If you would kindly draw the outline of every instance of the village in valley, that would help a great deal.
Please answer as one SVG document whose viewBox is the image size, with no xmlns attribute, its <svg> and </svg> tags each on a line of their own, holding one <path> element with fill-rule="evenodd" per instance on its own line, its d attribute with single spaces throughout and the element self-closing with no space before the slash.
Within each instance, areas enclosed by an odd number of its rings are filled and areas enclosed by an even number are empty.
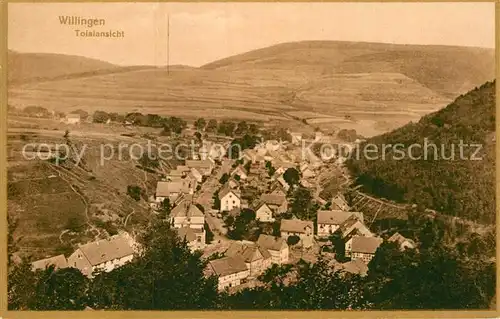
<svg viewBox="0 0 500 319">
<path fill-rule="evenodd" d="M 254 138 L 253 147 L 245 148 L 228 140 L 218 145 L 222 138 L 204 133 L 206 121 L 200 119 L 182 133 L 187 142 L 191 136 L 202 137 L 196 151 L 164 174 L 159 174 L 155 189 L 147 200 L 151 214 L 156 215 L 175 229 L 180 240 L 185 241 L 191 251 L 202 253 L 202 258 L 208 262 L 205 271 L 206 276 L 217 276 L 219 290 L 233 292 L 244 287 L 254 287 L 260 284 L 258 277 L 273 265 L 292 265 L 301 260 L 314 263 L 320 258 L 326 259 L 332 271 L 366 276 L 368 264 L 383 241 L 395 242 L 402 250 L 416 247 L 414 241 L 397 233 L 382 236 L 370 230 L 373 212 L 367 218 L 361 209 L 354 209 L 344 195 L 352 191 L 348 174 L 344 166 L 345 159 L 340 152 L 323 160 L 314 145 L 340 141 L 332 134 L 295 132 L 290 130 L 278 129 L 284 140 Z M 110 272 L 137 257 L 141 247 L 127 231 L 119 230 L 116 235 L 82 244 L 69 256 L 62 254 L 32 262 L 33 270 L 53 265 L 58 269 L 69 267 L 77 268 L 90 279 L 96 271 Z M 73 113 L 60 120 L 69 126 L 77 128 L 91 124 L 81 121 L 78 114 Z M 322 199 L 325 184 L 320 182 L 320 177 L 341 186 Z M 103 126 L 121 125 L 131 131 L 133 122 L 114 123 L 107 119 Z M 348 143 L 344 141 L 342 145 L 351 151 L 362 140 L 358 138 Z M 244 120 L 236 126 L 248 127 Z"/>
</svg>

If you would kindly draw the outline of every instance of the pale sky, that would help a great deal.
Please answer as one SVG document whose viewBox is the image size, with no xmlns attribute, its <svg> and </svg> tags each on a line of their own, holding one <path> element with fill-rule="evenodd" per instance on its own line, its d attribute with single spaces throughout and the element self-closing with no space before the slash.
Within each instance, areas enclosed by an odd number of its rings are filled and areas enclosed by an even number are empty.
<svg viewBox="0 0 500 319">
<path fill-rule="evenodd" d="M 494 3 L 449 3 L 160 3 L 9 3 L 8 41 L 9 49 L 24 52 L 62 53 L 95 58 L 121 65 L 166 65 L 167 14 L 170 14 L 170 63 L 197 66 L 233 55 L 279 43 L 306 40 L 336 40 L 415 44 L 432 44 L 489 47 L 495 48 L 495 16 Z M 106 25 L 90 28 L 97 31 L 118 30 L 126 32 L 124 38 L 108 38 L 102 39 L 77 37 L 74 30 L 79 27 L 59 24 L 59 16 L 67 15 L 105 19 Z"/>
</svg>

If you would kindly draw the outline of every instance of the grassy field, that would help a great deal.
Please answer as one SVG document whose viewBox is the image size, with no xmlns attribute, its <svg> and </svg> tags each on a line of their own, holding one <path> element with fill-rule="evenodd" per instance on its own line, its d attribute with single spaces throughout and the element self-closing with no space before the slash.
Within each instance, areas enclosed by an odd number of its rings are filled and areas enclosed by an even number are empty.
<svg viewBox="0 0 500 319">
<path fill-rule="evenodd" d="M 11 82 L 9 88 L 9 104 L 18 107 L 36 105 L 65 112 L 81 108 L 92 112 L 96 110 L 124 113 L 131 112 L 154 113 L 193 119 L 199 117 L 222 119 L 258 120 L 264 123 L 306 119 L 310 125 L 327 129 L 338 128 L 337 124 L 352 125 L 368 133 L 381 133 L 408 122 L 418 120 L 421 116 L 444 106 L 454 97 L 494 76 L 493 50 L 457 47 L 400 45 L 323 41 L 308 41 L 281 44 L 216 61 L 200 68 L 174 67 L 169 73 L 163 68 L 142 68 L 110 73 L 90 72 L 95 69 L 109 67 L 95 61 L 80 57 L 61 57 L 63 66 L 76 59 L 82 59 L 82 70 L 69 67 L 67 72 L 76 72 L 73 77 L 57 66 L 51 71 L 33 66 L 34 56 L 28 55 L 26 65 L 20 63 L 22 55 L 13 56 L 18 62 L 8 69 L 14 78 L 22 78 L 28 68 L 33 67 L 40 77 L 43 73 L 68 75 L 62 78 L 55 76 L 49 81 Z M 355 117 L 354 121 L 340 121 L 347 116 Z M 50 61 L 56 60 L 56 56 L 50 56 Z"/>
<path fill-rule="evenodd" d="M 101 125 L 85 124 L 71 127 L 69 140 L 79 151 L 86 145 L 82 163 L 76 166 L 72 157 L 63 164 L 57 165 L 38 159 L 30 160 L 23 158 L 21 150 L 26 143 L 36 143 L 61 144 L 65 143 L 64 134 L 65 126 L 58 122 L 45 119 L 32 119 L 9 117 L 9 123 L 30 122 L 37 129 L 15 128 L 8 127 L 8 215 L 19 224 L 14 232 L 19 255 L 41 258 L 64 252 L 80 243 L 105 237 L 108 229 L 102 225 L 109 220 L 117 228 L 132 231 L 138 225 L 144 224 L 150 216 L 147 202 L 143 200 L 137 202 L 126 195 L 127 185 L 138 185 L 150 196 L 154 190 L 159 175 L 148 173 L 137 167 L 137 162 L 124 155 L 121 160 L 116 156 L 106 161 L 101 165 L 100 157 L 101 151 L 100 147 L 104 142 L 116 146 L 118 142 L 146 144 L 146 139 L 141 136 L 147 132 L 142 128 L 132 130 L 138 137 L 121 136 L 122 133 L 132 133 L 129 129 Z"/>
</svg>

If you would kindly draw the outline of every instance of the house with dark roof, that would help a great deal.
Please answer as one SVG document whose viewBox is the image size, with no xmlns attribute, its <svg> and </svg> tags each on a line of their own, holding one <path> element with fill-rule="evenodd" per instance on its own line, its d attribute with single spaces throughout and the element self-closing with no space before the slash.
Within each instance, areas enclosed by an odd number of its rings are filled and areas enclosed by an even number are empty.
<svg viewBox="0 0 500 319">
<path fill-rule="evenodd" d="M 249 277 L 250 273 L 244 261 L 240 258 L 228 257 L 217 259 L 210 261 L 207 266 L 206 273 L 208 275 L 214 275 L 218 277 L 218 289 L 221 291 L 227 288 L 235 287 L 239 285 Z"/>
<path fill-rule="evenodd" d="M 359 259 L 368 264 L 374 256 L 378 248 L 382 243 L 383 239 L 379 237 L 374 237 L 354 236 L 352 239 L 352 245 L 350 251 L 346 250 L 346 255 L 351 257 L 352 260 Z"/>
<path fill-rule="evenodd" d="M 43 259 L 32 262 L 32 269 L 33 271 L 38 270 L 43 270 L 50 266 L 54 266 L 54 270 L 66 268 L 68 267 L 67 258 L 62 254 L 60 255 L 59 255 Z"/>
<path fill-rule="evenodd" d="M 369 269 L 367 265 L 363 260 L 358 258 L 344 263 L 336 263 L 334 267 L 334 272 L 339 271 L 346 274 L 359 275 L 364 278 L 367 274 Z"/>
<path fill-rule="evenodd" d="M 289 248 L 287 243 L 285 239 L 281 237 L 278 237 L 269 235 L 261 234 L 257 240 L 257 244 L 261 247 L 265 248 L 270 253 L 271 257 L 271 262 L 279 265 L 287 263 L 289 258 Z"/>
<path fill-rule="evenodd" d="M 94 271 L 100 271 L 109 272 L 131 261 L 134 257 L 134 246 L 131 242 L 130 237 L 120 234 L 109 238 L 96 241 L 81 245 L 75 251 L 67 260 L 68 262 L 68 267 L 78 268 L 82 273 L 84 275 L 91 278 Z"/>
<path fill-rule="evenodd" d="M 289 220 L 283 219 L 280 226 L 281 237 L 286 239 L 290 236 L 297 236 L 301 239 L 301 243 L 302 247 L 307 248 L 311 247 L 313 243 L 314 226 L 312 221 L 307 221 L 296 219 Z"/>
<path fill-rule="evenodd" d="M 271 265 L 271 256 L 270 252 L 266 249 L 252 242 L 244 242 L 240 241 L 238 242 L 233 242 L 227 250 L 225 254 L 229 257 L 237 258 L 241 258 L 246 265 L 249 272 L 249 277 L 256 277 L 262 273 L 266 269 Z"/>
</svg>

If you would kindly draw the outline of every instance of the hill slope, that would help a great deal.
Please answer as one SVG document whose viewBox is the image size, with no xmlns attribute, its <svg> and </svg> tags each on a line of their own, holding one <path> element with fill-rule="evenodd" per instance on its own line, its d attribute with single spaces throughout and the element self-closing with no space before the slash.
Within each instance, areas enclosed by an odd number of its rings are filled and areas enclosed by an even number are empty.
<svg viewBox="0 0 500 319">
<path fill-rule="evenodd" d="M 357 183 L 363 185 L 366 191 L 397 201 L 413 203 L 447 214 L 493 224 L 495 219 L 495 82 L 489 82 L 458 98 L 444 109 L 424 117 L 417 123 L 411 123 L 392 132 L 369 139 L 366 143 L 377 145 L 379 150 L 378 159 L 360 158 L 350 159 L 346 165 L 357 179 Z M 401 154 L 392 147 L 386 151 L 385 160 L 381 157 L 382 145 L 394 145 L 399 143 L 405 144 L 398 149 L 405 151 L 404 160 Z M 409 146 L 413 144 L 419 144 L 412 149 L 413 160 L 409 158 Z M 460 155 L 460 141 L 469 146 L 463 146 L 463 156 Z M 429 144 L 436 144 L 437 157 L 433 147 Z M 471 160 L 473 156 L 481 160 Z M 477 144 L 482 145 L 478 151 Z M 375 157 L 370 153 L 370 158 Z"/>
<path fill-rule="evenodd" d="M 81 73 L 118 68 L 119 67 L 110 63 L 94 59 L 78 56 L 59 54 L 35 53 L 20 53 L 8 50 L 8 66 L 9 70 L 8 77 L 9 83 L 20 83 L 43 79 L 48 79 L 77 73 Z"/>
<path fill-rule="evenodd" d="M 354 42 L 330 41 L 305 41 L 303 42 L 284 43 L 234 56 L 207 64 L 202 68 L 209 69 L 239 70 L 248 68 L 259 69 L 291 69 L 305 76 L 314 77 L 320 75 L 327 75 L 339 73 L 400 73 L 445 96 L 451 98 L 487 81 L 494 77 L 494 49 L 427 45 L 408 45 Z"/>
</svg>

